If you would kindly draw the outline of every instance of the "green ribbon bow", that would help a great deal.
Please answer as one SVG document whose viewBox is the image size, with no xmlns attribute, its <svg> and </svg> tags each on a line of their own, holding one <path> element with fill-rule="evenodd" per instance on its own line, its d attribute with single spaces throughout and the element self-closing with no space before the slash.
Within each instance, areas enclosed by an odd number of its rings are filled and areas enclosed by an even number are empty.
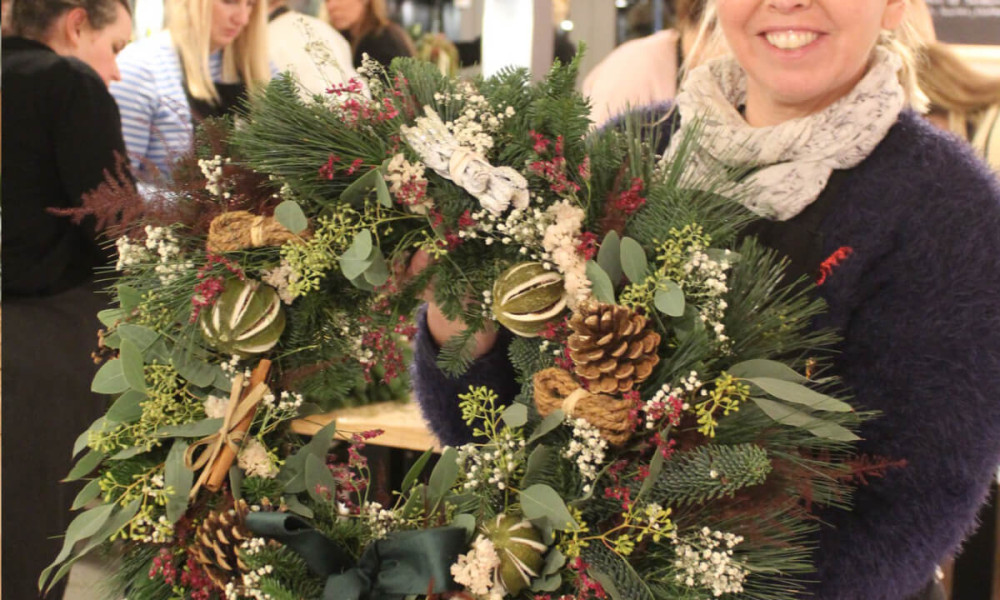
<svg viewBox="0 0 1000 600">
<path fill-rule="evenodd" d="M 280 541 L 303 557 L 312 572 L 326 579 L 322 600 L 397 600 L 409 595 L 422 595 L 463 589 L 451 578 L 450 567 L 466 549 L 466 532 L 463 528 L 445 527 L 419 531 L 396 532 L 368 546 L 357 563 L 342 546 L 326 537 L 302 519 L 285 513 L 265 513 L 257 512 L 248 515 L 246 523 L 249 529 L 257 535 Z"/>
</svg>

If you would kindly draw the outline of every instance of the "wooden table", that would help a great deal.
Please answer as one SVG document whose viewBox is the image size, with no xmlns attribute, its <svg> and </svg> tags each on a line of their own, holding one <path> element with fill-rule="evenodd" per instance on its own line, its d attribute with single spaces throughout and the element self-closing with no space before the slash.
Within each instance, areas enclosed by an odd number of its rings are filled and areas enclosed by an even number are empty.
<svg viewBox="0 0 1000 600">
<path fill-rule="evenodd" d="M 293 432 L 305 435 L 313 435 L 332 421 L 337 421 L 338 437 L 349 437 L 342 434 L 358 433 L 376 429 L 384 430 L 384 434 L 367 441 L 367 444 L 407 450 L 424 451 L 431 448 L 440 453 L 440 444 L 428 429 L 417 404 L 411 400 L 407 402 L 388 402 L 335 410 L 328 413 L 301 418 L 292 422 L 291 427 Z"/>
</svg>

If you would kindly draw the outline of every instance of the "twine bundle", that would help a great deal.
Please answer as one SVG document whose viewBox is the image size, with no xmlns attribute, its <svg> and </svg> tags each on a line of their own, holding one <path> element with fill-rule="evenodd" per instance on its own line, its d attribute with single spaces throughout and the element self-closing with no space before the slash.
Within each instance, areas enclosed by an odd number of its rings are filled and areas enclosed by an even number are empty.
<svg viewBox="0 0 1000 600">
<path fill-rule="evenodd" d="M 584 419 L 598 430 L 603 438 L 613 445 L 622 445 L 630 438 L 632 431 L 630 413 L 633 406 L 630 401 L 601 394 L 594 394 L 581 387 L 572 374 L 565 370 L 557 368 L 549 368 L 534 374 L 534 400 L 539 413 L 544 417 L 560 409 L 569 417 Z"/>
<path fill-rule="evenodd" d="M 214 218 L 211 222 L 207 242 L 207 250 L 214 252 L 220 252 L 241 250 L 247 248 L 270 246 L 279 246 L 298 237 L 282 225 L 273 217 L 258 216 L 246 211 L 234 211 L 224 213 Z"/>
</svg>

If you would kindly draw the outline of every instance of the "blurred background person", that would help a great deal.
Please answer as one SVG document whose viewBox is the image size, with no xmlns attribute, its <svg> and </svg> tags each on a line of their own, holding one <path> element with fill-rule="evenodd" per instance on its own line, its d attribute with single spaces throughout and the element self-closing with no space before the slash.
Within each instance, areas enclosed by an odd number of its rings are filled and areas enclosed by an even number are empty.
<svg viewBox="0 0 1000 600">
<path fill-rule="evenodd" d="M 323 8 L 326 18 L 330 24 L 344 35 L 351 45 L 355 68 L 360 67 L 363 55 L 367 53 L 373 59 L 387 67 L 395 57 L 411 57 L 415 55 L 414 43 L 404 29 L 389 19 L 386 0 L 326 0 Z"/>
<path fill-rule="evenodd" d="M 4 36 L 11 35 L 13 31 L 10 12 L 14 0 L 3 0 L 0 3 L 0 35 Z"/>
<path fill-rule="evenodd" d="M 674 0 L 673 5 L 676 20 L 673 28 L 663 30 L 648 36 L 626 42 L 615 49 L 587 74 L 582 87 L 583 94 L 592 100 L 591 119 L 597 127 L 624 111 L 630 106 L 635 107 L 653 104 L 673 99 L 685 67 L 690 68 L 700 63 L 703 57 L 712 55 L 710 50 L 700 51 L 694 56 L 706 0 Z"/>
<path fill-rule="evenodd" d="M 979 154 L 996 170 L 1000 173 L 1000 77 L 990 76 L 971 67 L 946 44 L 933 40 L 924 47 L 918 70 L 919 83 L 931 102 L 928 118 L 939 127 L 949 130 L 970 142 Z"/>
<path fill-rule="evenodd" d="M 90 227 L 73 225 L 69 219 L 48 214 L 46 209 L 79 207 L 82 195 L 99 185 L 107 169 L 113 171 L 125 152 L 118 109 L 106 86 L 120 76 L 114 57 L 130 40 L 132 24 L 128 0 L 17 0 L 11 13 L 15 34 L 2 39 L 3 112 L 7 117 L 2 138 L 3 178 L 2 292 L 3 296 L 2 363 L 3 385 L 2 597 L 24 599 L 39 597 L 36 587 L 40 571 L 54 559 L 62 543 L 59 537 L 70 521 L 69 507 L 80 487 L 58 482 L 70 472 L 73 442 L 106 408 L 104 400 L 88 391 L 96 368 L 88 357 L 96 347 L 97 313 L 106 304 L 93 270 L 107 261 Z"/>
<path fill-rule="evenodd" d="M 353 67 L 351 47 L 343 36 L 322 20 L 292 10 L 286 0 L 269 0 L 268 5 L 269 11 L 268 20 L 269 52 L 271 63 L 279 72 L 289 71 L 294 74 L 300 86 L 300 91 L 304 99 L 316 94 L 324 95 L 330 87 L 344 84 L 357 74 Z"/>
<path fill-rule="evenodd" d="M 191 148 L 194 125 L 206 118 L 231 114 L 245 97 L 248 89 L 267 84 L 271 75 L 268 57 L 266 3 L 253 0 L 167 0 L 167 31 L 128 46 L 118 59 L 122 80 L 111 87 L 111 92 L 117 101 L 122 115 L 122 129 L 135 172 L 142 179 L 154 178 L 157 172 L 169 177 L 171 162 Z"/>
</svg>

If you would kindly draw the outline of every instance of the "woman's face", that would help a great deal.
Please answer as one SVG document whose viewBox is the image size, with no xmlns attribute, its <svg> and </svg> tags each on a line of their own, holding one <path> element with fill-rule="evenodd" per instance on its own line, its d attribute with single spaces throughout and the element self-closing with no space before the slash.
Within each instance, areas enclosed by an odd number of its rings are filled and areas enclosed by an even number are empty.
<svg viewBox="0 0 1000 600">
<path fill-rule="evenodd" d="M 717 0 L 719 24 L 734 55 L 748 75 L 747 120 L 754 126 L 772 125 L 786 120 L 815 113 L 825 108 L 850 91 L 866 72 L 869 59 L 882 29 L 894 29 L 904 17 L 905 0 Z"/>
<path fill-rule="evenodd" d="M 326 6 L 331 25 L 335 28 L 342 31 L 350 30 L 361 23 L 367 9 L 368 0 L 326 0 Z"/>
<path fill-rule="evenodd" d="M 257 0 L 212 0 L 211 50 L 215 51 L 223 48 L 233 42 L 243 31 L 250 21 L 253 10 Z"/>
<path fill-rule="evenodd" d="M 114 21 L 101 29 L 94 29 L 90 27 L 89 20 L 85 20 L 81 28 L 78 41 L 72 55 L 90 65 L 101 77 L 105 84 L 122 79 L 116 61 L 116 56 L 128 43 L 131 37 L 132 29 L 132 19 L 124 7 L 116 3 L 116 17 Z"/>
</svg>

